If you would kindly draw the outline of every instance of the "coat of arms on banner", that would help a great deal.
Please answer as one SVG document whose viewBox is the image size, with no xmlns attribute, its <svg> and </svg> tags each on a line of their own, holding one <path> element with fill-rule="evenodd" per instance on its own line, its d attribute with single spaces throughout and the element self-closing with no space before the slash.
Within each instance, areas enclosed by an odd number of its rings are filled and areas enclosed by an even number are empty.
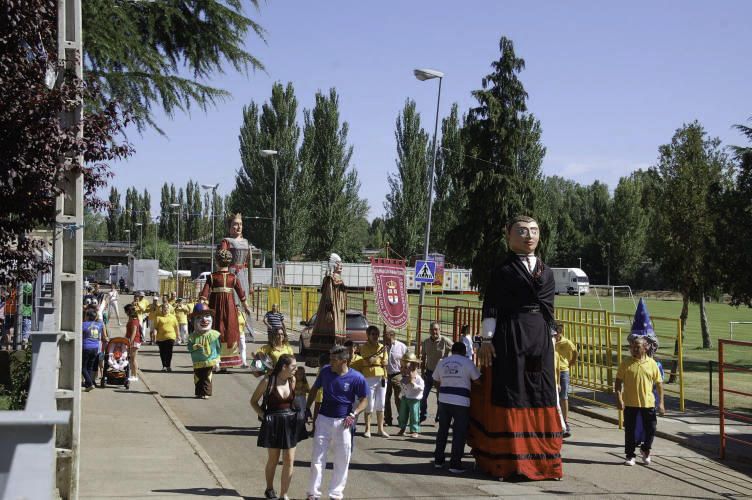
<svg viewBox="0 0 752 500">
<path fill-rule="evenodd" d="M 405 262 L 401 260 L 376 258 L 371 260 L 377 309 L 385 324 L 393 328 L 403 328 L 407 323 L 409 314 L 408 307 L 405 272 L 406 274 Z"/>
</svg>

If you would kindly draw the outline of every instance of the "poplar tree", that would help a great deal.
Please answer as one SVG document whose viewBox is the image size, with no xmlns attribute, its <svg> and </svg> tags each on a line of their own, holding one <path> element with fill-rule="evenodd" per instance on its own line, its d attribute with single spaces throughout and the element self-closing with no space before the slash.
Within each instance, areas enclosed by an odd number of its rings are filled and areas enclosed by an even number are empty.
<svg viewBox="0 0 752 500">
<path fill-rule="evenodd" d="M 313 109 L 304 111 L 303 143 L 301 149 L 301 161 L 310 191 L 309 206 L 309 222 L 305 252 L 310 258 L 325 259 L 332 252 L 337 252 L 345 259 L 358 259 L 362 253 L 356 239 L 350 237 L 355 229 L 357 221 L 368 213 L 368 204 L 359 197 L 359 183 L 356 170 L 350 166 L 353 149 L 347 142 L 348 122 L 340 122 L 339 111 L 339 98 L 335 89 L 330 89 L 328 96 L 318 91 L 315 98 L 316 103 Z"/>
<path fill-rule="evenodd" d="M 108 206 L 107 210 L 108 214 L 106 219 L 108 240 L 113 241 L 119 241 L 121 236 L 120 224 L 121 220 L 122 210 L 120 203 L 120 195 L 115 187 L 111 187 L 108 202 Z"/>
<path fill-rule="evenodd" d="M 406 258 L 422 252 L 427 213 L 428 166 L 428 135 L 421 126 L 419 112 L 418 114 L 414 100 L 408 99 L 396 121 L 395 137 L 397 149 L 397 173 L 387 176 L 391 192 L 387 194 L 384 206 L 386 213 L 386 227 L 389 234 L 391 247 L 399 254 Z"/>
</svg>

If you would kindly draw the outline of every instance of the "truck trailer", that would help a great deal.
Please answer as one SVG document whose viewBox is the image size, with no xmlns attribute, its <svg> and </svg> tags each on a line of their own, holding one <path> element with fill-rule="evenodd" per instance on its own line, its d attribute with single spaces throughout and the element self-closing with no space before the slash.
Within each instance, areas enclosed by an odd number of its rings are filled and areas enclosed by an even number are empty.
<svg viewBox="0 0 752 500">
<path fill-rule="evenodd" d="M 565 293 L 571 295 L 586 295 L 589 291 L 589 279 L 585 272 L 579 268 L 552 268 L 555 281 L 555 294 L 560 294 Z"/>
</svg>

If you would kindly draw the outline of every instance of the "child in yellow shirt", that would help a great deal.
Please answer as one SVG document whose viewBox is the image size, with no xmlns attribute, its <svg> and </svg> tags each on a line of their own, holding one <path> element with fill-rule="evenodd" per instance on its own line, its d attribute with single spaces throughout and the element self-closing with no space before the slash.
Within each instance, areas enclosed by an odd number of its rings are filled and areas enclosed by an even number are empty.
<svg viewBox="0 0 752 500">
<path fill-rule="evenodd" d="M 630 352 L 633 356 L 623 360 L 617 371 L 615 386 L 617 397 L 617 408 L 624 411 L 625 443 L 626 465 L 631 466 L 635 465 L 635 427 L 638 414 L 641 416 L 644 428 L 644 440 L 641 446 L 641 454 L 643 461 L 648 466 L 651 462 L 650 452 L 657 425 L 657 421 L 653 391 L 654 384 L 657 389 L 659 398 L 658 410 L 660 415 L 664 415 L 665 411 L 662 381 L 659 369 L 655 361 L 647 355 L 647 340 L 643 337 L 636 337 L 630 343 Z"/>
</svg>

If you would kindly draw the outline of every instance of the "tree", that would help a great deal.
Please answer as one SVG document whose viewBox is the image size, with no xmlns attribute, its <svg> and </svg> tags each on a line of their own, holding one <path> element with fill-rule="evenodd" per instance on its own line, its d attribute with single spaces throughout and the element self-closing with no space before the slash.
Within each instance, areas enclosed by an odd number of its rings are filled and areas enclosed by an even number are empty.
<svg viewBox="0 0 752 500">
<path fill-rule="evenodd" d="M 449 233 L 449 246 L 455 247 L 463 258 L 463 264 L 470 264 L 474 270 L 472 281 L 483 291 L 486 285 L 484 281 L 494 263 L 503 259 L 505 251 L 505 223 L 512 216 L 523 213 L 535 214 L 540 178 L 538 162 L 545 151 L 539 143 L 540 125 L 526 110 L 527 93 L 518 77 L 525 65 L 524 59 L 516 57 L 512 41 L 503 36 L 499 44 L 501 57 L 492 64 L 493 72 L 482 79 L 482 88 L 472 93 L 477 101 L 477 106 L 469 110 L 464 127 L 466 162 L 461 176 L 463 188 L 467 191 L 468 203 L 462 213 L 463 224 Z"/>
<path fill-rule="evenodd" d="M 435 201 L 433 206 L 431 236 L 432 247 L 438 252 L 446 255 L 449 260 L 453 260 L 457 257 L 453 248 L 447 245 L 447 234 L 459 224 L 459 215 L 466 206 L 467 202 L 467 194 L 459 177 L 464 165 L 464 145 L 462 137 L 458 107 L 456 103 L 451 106 L 450 115 L 442 120 L 441 135 L 441 146 L 437 154 L 435 177 Z"/>
<path fill-rule="evenodd" d="M 158 239 L 156 243 L 156 257 L 159 262 L 159 267 L 166 270 L 175 271 L 176 253 L 174 246 L 174 241 Z M 143 254 L 144 258 L 153 259 L 155 254 L 155 242 L 153 238 L 145 238 L 143 249 Z"/>
<path fill-rule="evenodd" d="M 717 223 L 717 234 L 733 235 L 720 239 L 721 254 L 727 265 L 723 266 L 723 285 L 731 296 L 731 305 L 752 307 L 752 254 L 749 250 L 752 246 L 752 147 L 735 146 L 733 149 L 736 155 L 737 171 L 733 187 L 722 193 L 717 207 L 721 215 Z M 752 142 L 752 128 L 741 125 L 735 127 Z"/>
<path fill-rule="evenodd" d="M 659 262 L 662 273 L 672 279 L 672 284 L 683 296 L 683 305 L 680 317 L 683 332 L 687 321 L 689 301 L 694 295 L 700 302 L 702 342 L 704 349 L 712 346 L 705 308 L 705 297 L 709 290 L 718 284 L 721 272 L 713 266 L 719 251 L 715 230 L 718 214 L 713 208 L 713 198 L 727 182 L 730 171 L 730 163 L 717 138 L 708 138 L 701 124 L 696 121 L 678 128 L 670 143 L 660 146 L 658 162 L 651 170 L 657 178 L 655 233 L 652 249 L 654 259 Z"/>
<path fill-rule="evenodd" d="M 428 135 L 420 124 L 420 115 L 416 111 L 415 101 L 408 99 L 396 121 L 395 137 L 397 146 L 397 174 L 388 176 L 390 192 L 384 205 L 386 213 L 386 226 L 391 238 L 391 245 L 397 253 L 407 258 L 422 252 L 427 214 L 428 166 Z"/>
<path fill-rule="evenodd" d="M 611 283 L 632 283 L 636 272 L 645 257 L 645 250 L 648 239 L 649 215 L 643 204 L 642 194 L 643 190 L 641 177 L 635 174 L 621 178 L 614 192 L 614 196 L 606 227 L 606 240 L 610 245 L 607 257 L 611 270 Z"/>
<path fill-rule="evenodd" d="M 273 213 L 274 177 L 274 168 L 277 167 L 277 217 L 278 221 L 276 247 L 278 260 L 289 259 L 303 251 L 309 198 L 297 151 L 301 128 L 296 124 L 297 102 L 292 84 L 274 83 L 270 102 L 263 104 L 260 116 L 258 107 L 254 102 L 243 109 L 243 124 L 239 135 L 242 166 L 236 178 L 236 184 L 232 197 L 232 211 L 242 213 L 246 216 L 259 218 L 260 222 L 244 225 L 244 234 L 259 247 L 272 250 L 272 235 L 271 218 Z M 275 150 L 279 153 L 275 157 L 262 158 L 259 151 L 264 149 Z"/>
<path fill-rule="evenodd" d="M 119 241 L 121 238 L 121 225 L 122 209 L 120 205 L 120 195 L 115 187 L 111 187 L 108 203 L 107 230 L 107 236 L 110 241 Z"/>
<path fill-rule="evenodd" d="M 194 104 L 203 109 L 230 96 L 227 91 L 201 83 L 222 72 L 227 62 L 236 71 L 245 72 L 249 69 L 263 69 L 263 64 L 244 49 L 249 31 L 264 40 L 264 30 L 260 25 L 243 15 L 242 0 L 166 0 L 155 2 L 141 1 L 87 0 L 82 3 L 82 13 L 85 54 L 84 63 L 87 74 L 99 83 L 104 92 L 89 101 L 91 105 L 99 109 L 110 99 L 116 99 L 133 111 L 136 125 L 141 130 L 148 125 L 159 130 L 153 116 L 153 106 L 160 106 L 168 116 L 173 116 L 176 110 L 188 111 Z M 258 0 L 250 0 L 254 7 L 258 8 Z"/>
<path fill-rule="evenodd" d="M 367 203 L 359 197 L 359 183 L 356 170 L 349 168 L 353 150 L 347 143 L 348 126 L 347 122 L 340 123 L 338 106 L 339 99 L 335 89 L 330 89 L 328 96 L 318 91 L 315 98 L 316 103 L 313 109 L 304 111 L 303 143 L 301 149 L 301 160 L 305 178 L 310 180 L 309 218 L 311 222 L 308 227 L 306 253 L 310 258 L 321 259 L 325 258 L 333 251 L 339 253 L 343 259 L 352 259 L 359 258 L 362 249 L 358 247 L 355 238 L 351 238 L 357 220 L 366 216 L 368 209 Z"/>
</svg>

